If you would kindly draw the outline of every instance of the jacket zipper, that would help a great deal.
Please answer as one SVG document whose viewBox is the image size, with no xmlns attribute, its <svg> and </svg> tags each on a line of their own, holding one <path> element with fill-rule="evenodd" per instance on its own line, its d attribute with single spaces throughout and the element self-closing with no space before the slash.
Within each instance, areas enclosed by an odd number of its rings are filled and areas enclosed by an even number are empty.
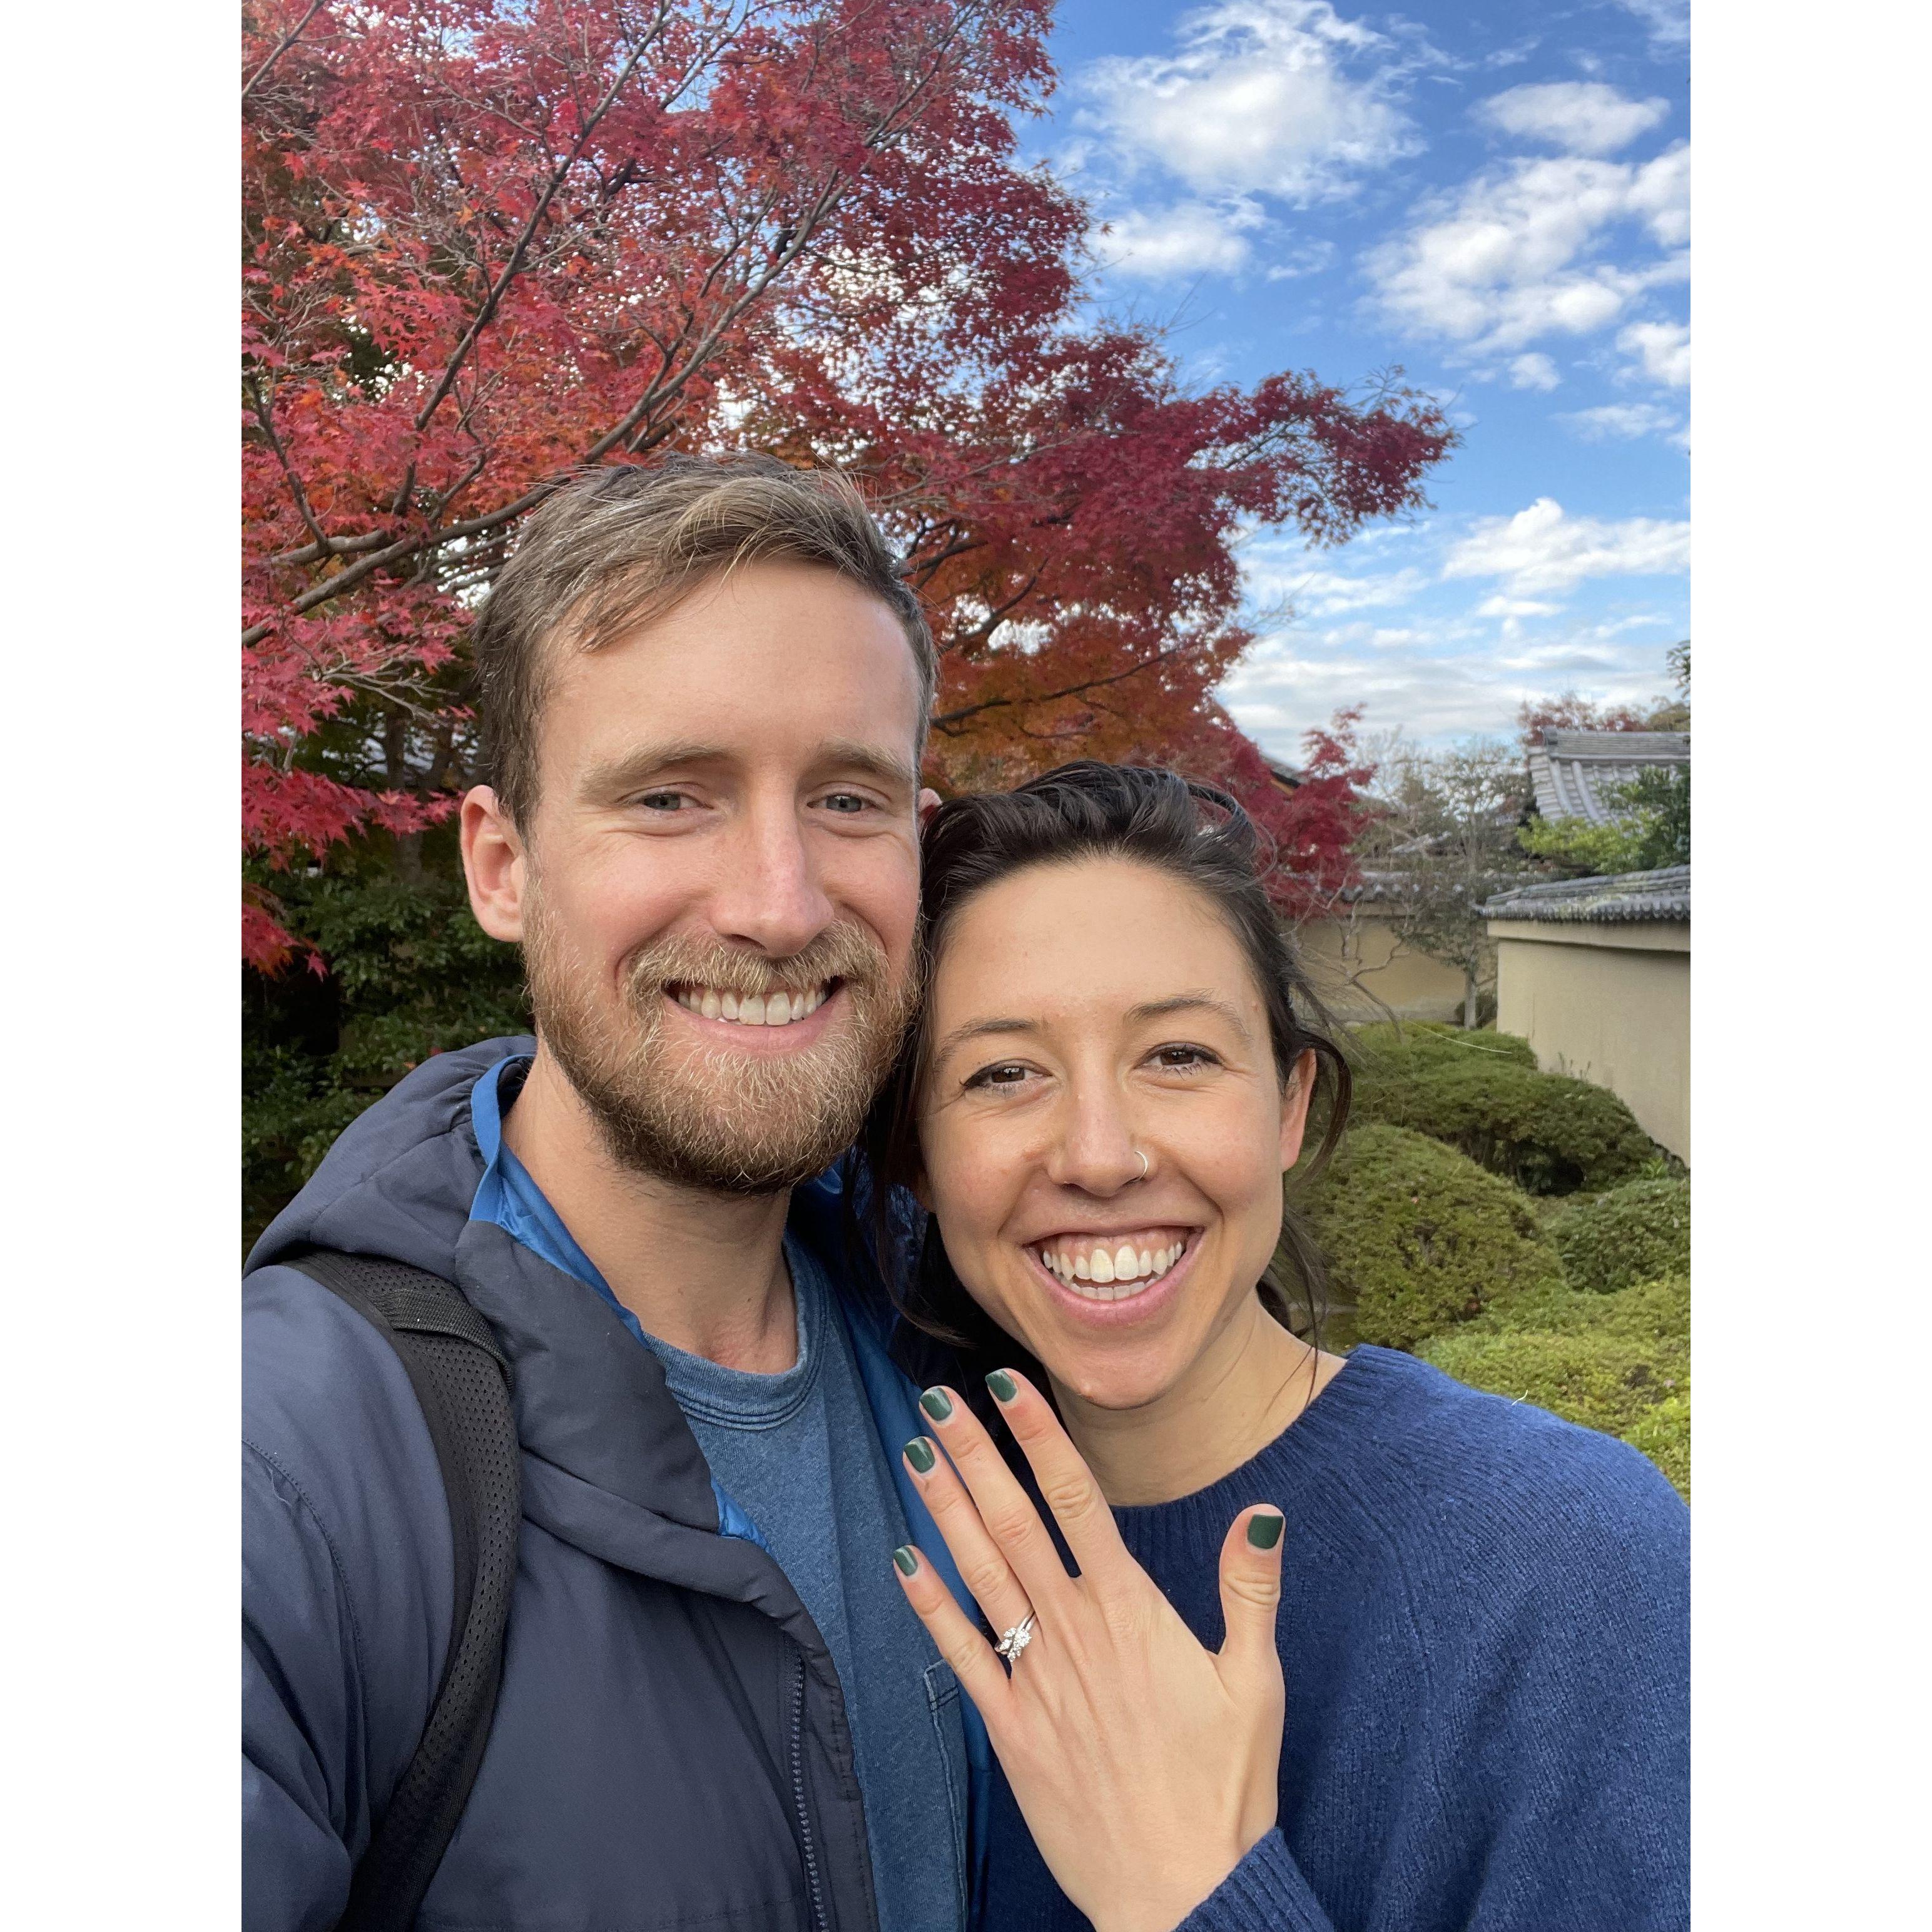
<svg viewBox="0 0 1932 1932">
<path fill-rule="evenodd" d="M 810 1816 L 805 1788 L 803 1759 L 803 1735 L 806 1679 L 806 1666 L 802 1654 L 795 1654 L 796 1674 L 791 1743 L 791 1773 L 802 1852 L 808 1889 L 812 1927 L 819 1932 L 827 1926 L 816 1852 L 812 1838 Z"/>
</svg>

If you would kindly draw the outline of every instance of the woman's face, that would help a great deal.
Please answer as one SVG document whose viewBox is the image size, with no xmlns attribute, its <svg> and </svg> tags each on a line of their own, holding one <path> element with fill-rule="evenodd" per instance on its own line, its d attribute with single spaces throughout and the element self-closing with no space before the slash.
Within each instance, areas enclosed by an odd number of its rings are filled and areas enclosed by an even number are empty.
<svg viewBox="0 0 1932 1932">
<path fill-rule="evenodd" d="M 989 1317 L 1028 1347 L 1059 1383 L 1103 1408 L 1136 1408 L 1172 1390 L 1244 1310 L 1277 1243 L 1282 1210 L 1281 1176 L 1299 1153 L 1312 1060 L 1305 1060 L 1286 1094 L 1277 1074 L 1262 998 L 1239 945 L 1205 896 L 1166 873 L 1126 859 L 1034 866 L 980 892 L 952 920 L 935 965 L 926 1021 L 933 1048 L 919 1101 L 923 1186 L 957 1275 Z"/>
</svg>

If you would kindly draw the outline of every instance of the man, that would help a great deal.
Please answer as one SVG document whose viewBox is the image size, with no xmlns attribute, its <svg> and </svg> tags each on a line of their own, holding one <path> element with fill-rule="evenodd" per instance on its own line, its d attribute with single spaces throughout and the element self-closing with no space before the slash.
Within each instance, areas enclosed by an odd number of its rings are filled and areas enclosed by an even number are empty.
<svg viewBox="0 0 1932 1932">
<path fill-rule="evenodd" d="M 398 1358 L 359 1314 L 283 1259 L 305 1246 L 388 1257 L 454 1281 L 488 1322 L 512 1367 L 524 1509 L 496 1714 L 467 1805 L 422 1906 L 422 1925 L 606 1932 L 629 1927 L 944 1932 L 965 1912 L 970 1717 L 886 1566 L 908 1530 L 898 1446 L 919 1430 L 916 1383 L 891 1359 L 886 1325 L 848 1281 L 831 1166 L 850 1143 L 914 1000 L 920 758 L 934 675 L 930 634 L 855 492 L 766 459 L 676 459 L 654 470 L 612 470 L 557 494 L 532 519 L 474 634 L 490 782 L 465 797 L 460 831 L 472 908 L 486 931 L 524 950 L 536 1034 L 430 1059 L 350 1127 L 250 1257 L 244 1292 L 244 1920 L 252 1932 L 334 1925 L 360 1857 L 422 1736 L 446 1663 L 454 1586 L 451 1514 L 424 1417 Z"/>
</svg>

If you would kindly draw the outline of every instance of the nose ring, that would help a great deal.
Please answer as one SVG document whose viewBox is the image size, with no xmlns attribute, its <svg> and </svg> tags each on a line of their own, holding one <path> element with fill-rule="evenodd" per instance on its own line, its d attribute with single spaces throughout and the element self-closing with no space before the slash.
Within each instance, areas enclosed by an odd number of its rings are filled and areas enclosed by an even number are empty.
<svg viewBox="0 0 1932 1932">
<path fill-rule="evenodd" d="M 1150 1171 L 1150 1164 L 1148 1156 L 1144 1150 L 1136 1149 L 1141 1161 L 1142 1171 L 1139 1178 L 1144 1180 L 1148 1178 Z"/>
</svg>

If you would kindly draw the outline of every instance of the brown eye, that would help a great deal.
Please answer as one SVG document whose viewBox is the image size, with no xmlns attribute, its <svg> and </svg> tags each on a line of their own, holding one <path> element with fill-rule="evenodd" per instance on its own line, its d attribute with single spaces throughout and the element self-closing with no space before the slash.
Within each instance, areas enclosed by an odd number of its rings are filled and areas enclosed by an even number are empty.
<svg viewBox="0 0 1932 1932">
<path fill-rule="evenodd" d="M 1172 1044 L 1157 1048 L 1152 1058 L 1156 1065 L 1162 1068 L 1180 1070 L 1220 1064 L 1218 1057 L 1204 1048 L 1186 1044 Z"/>
<path fill-rule="evenodd" d="M 968 1078 L 963 1084 L 968 1088 L 1015 1086 L 1024 1082 L 1028 1070 L 1023 1064 L 1017 1063 L 1001 1063 L 980 1070 Z"/>
</svg>

